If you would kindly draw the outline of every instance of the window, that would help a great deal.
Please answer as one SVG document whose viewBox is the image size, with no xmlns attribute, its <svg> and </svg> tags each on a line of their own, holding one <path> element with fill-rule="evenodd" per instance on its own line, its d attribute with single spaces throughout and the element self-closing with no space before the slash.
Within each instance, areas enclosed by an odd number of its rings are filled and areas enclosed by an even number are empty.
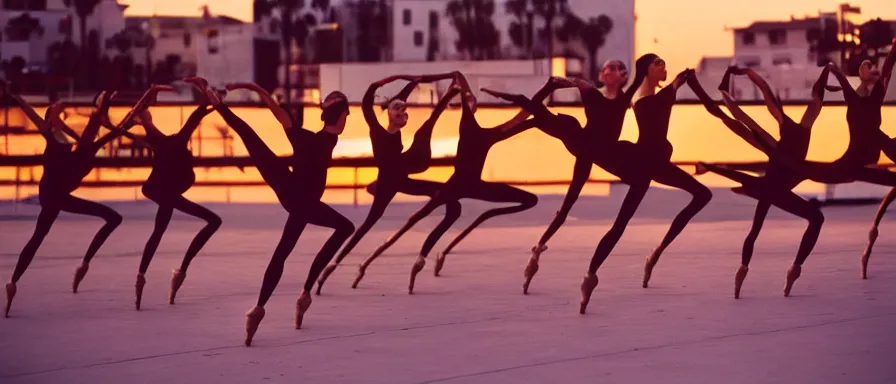
<svg viewBox="0 0 896 384">
<path fill-rule="evenodd" d="M 755 35 L 753 32 L 749 31 L 743 31 L 741 37 L 742 35 L 742 41 L 743 45 L 754 45 L 755 43 Z"/>
<path fill-rule="evenodd" d="M 786 44 L 786 36 L 787 38 L 786 30 L 782 29 L 773 29 L 768 32 L 769 43 L 772 45 L 782 45 Z"/>
<path fill-rule="evenodd" d="M 781 57 L 777 57 L 773 58 L 773 62 L 772 64 L 776 66 L 783 65 L 791 65 L 792 63 L 791 59 L 792 58 L 783 56 Z"/>
<path fill-rule="evenodd" d="M 413 36 L 414 44 L 415 46 L 419 47 L 423 45 L 424 36 L 422 31 L 415 31 Z"/>
<path fill-rule="evenodd" d="M 410 25 L 411 23 L 411 10 L 409 9 L 404 9 L 402 14 L 403 24 L 404 25 Z"/>
</svg>

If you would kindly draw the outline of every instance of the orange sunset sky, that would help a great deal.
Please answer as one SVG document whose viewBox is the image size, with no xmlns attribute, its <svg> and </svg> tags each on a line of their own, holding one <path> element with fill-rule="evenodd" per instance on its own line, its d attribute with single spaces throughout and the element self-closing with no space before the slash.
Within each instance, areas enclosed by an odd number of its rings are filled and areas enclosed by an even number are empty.
<svg viewBox="0 0 896 384">
<path fill-rule="evenodd" d="M 832 12 L 843 0 L 635 0 L 637 17 L 636 30 L 636 55 L 649 51 L 662 55 L 673 69 L 696 65 L 702 56 L 723 56 L 733 54 L 733 39 L 726 27 L 746 26 L 755 20 L 787 20 L 792 15 L 798 17 L 817 14 L 819 10 Z M 209 4 L 214 14 L 224 14 L 250 21 L 252 14 L 252 0 L 121 0 L 130 5 L 128 15 L 145 15 L 154 13 L 169 15 L 177 14 L 190 15 L 198 14 L 200 5 Z M 866 19 L 876 17 L 896 20 L 896 2 L 892 0 L 853 0 L 850 4 L 862 7 L 862 17 Z"/>
</svg>

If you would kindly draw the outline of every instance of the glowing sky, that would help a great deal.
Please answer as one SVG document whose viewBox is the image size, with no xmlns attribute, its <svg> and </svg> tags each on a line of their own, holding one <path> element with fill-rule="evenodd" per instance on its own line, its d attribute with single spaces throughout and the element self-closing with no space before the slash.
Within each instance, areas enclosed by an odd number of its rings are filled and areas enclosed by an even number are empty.
<svg viewBox="0 0 896 384">
<path fill-rule="evenodd" d="M 672 68 L 694 66 L 702 56 L 721 56 L 732 55 L 733 41 L 730 31 L 725 31 L 726 27 L 746 26 L 755 20 L 786 20 L 793 16 L 817 15 L 818 11 L 834 11 L 842 0 L 635 0 L 637 18 L 636 29 L 637 53 L 654 52 L 663 56 Z M 212 4 L 211 9 L 214 14 L 224 14 L 250 21 L 252 14 L 252 0 L 120 0 L 130 5 L 127 14 L 134 15 L 159 14 L 172 15 L 176 14 L 197 15 L 202 4 Z M 878 17 L 896 20 L 896 7 L 893 0 L 852 0 L 851 5 L 862 7 L 862 18 Z"/>
</svg>

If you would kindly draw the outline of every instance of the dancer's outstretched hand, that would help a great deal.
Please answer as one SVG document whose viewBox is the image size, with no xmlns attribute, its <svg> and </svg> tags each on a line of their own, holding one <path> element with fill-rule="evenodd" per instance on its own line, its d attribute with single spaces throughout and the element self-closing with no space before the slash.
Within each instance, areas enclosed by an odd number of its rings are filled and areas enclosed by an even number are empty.
<svg viewBox="0 0 896 384">
<path fill-rule="evenodd" d="M 677 75 L 675 79 L 673 81 L 673 86 L 677 88 L 684 84 L 689 76 L 691 75 L 691 70 L 689 69 L 685 69 Z"/>
</svg>

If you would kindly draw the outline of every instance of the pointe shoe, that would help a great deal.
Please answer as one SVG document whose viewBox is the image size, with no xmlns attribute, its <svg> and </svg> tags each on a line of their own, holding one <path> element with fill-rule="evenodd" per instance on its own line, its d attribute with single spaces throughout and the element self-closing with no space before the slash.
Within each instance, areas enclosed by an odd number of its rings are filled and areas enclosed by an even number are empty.
<svg viewBox="0 0 896 384">
<path fill-rule="evenodd" d="M 265 311 L 263 307 L 256 306 L 250 310 L 247 314 L 246 327 L 246 331 L 245 346 L 249 347 L 250 346 L 255 333 L 256 333 L 261 322 L 265 315 Z"/>
<path fill-rule="evenodd" d="M 356 289 L 360 282 L 363 278 L 367 267 L 363 264 L 361 264 L 360 266 L 359 264 L 359 269 L 356 278 L 353 283 L 352 286 L 353 289 Z"/>
<path fill-rule="evenodd" d="M 584 314 L 589 303 L 594 289 L 595 289 L 599 282 L 598 277 L 594 274 L 587 274 L 583 279 L 581 286 L 582 298 L 580 304 L 580 314 Z"/>
<path fill-rule="evenodd" d="M 422 271 L 425 265 L 425 259 L 421 254 L 416 260 L 412 268 L 410 276 L 408 292 L 409 294 L 413 294 L 413 291 L 417 274 Z"/>
<path fill-rule="evenodd" d="M 173 269 L 170 289 L 169 296 L 169 305 L 173 305 L 175 302 L 175 298 L 177 293 L 181 287 L 184 282 L 186 277 L 186 273 L 180 269 Z"/>
<path fill-rule="evenodd" d="M 303 321 L 303 317 L 309 308 L 312 302 L 312 297 L 307 291 L 303 291 L 296 303 L 296 329 L 300 329 Z"/>
<path fill-rule="evenodd" d="M 89 264 L 82 264 L 76 269 L 75 273 L 72 287 L 73 293 L 78 293 L 78 288 L 80 284 L 85 277 L 87 273 L 89 268 Z"/>
<path fill-rule="evenodd" d="M 5 317 L 7 318 L 9 317 L 9 313 L 14 296 L 15 297 L 17 290 L 16 283 L 12 282 L 8 282 L 6 286 L 7 303 L 5 311 Z"/>
<path fill-rule="evenodd" d="M 525 281 L 523 285 L 523 293 L 528 295 L 528 289 L 532 279 L 537 272 L 539 268 L 539 258 L 541 253 L 547 250 L 547 246 L 543 245 L 539 245 L 532 248 L 532 254 L 524 271 Z"/>
<path fill-rule="evenodd" d="M 648 288 L 648 284 L 651 278 L 653 269 L 656 264 L 655 256 L 651 256 L 646 259 L 644 269 L 644 273 L 642 281 L 642 288 Z"/>
<path fill-rule="evenodd" d="M 317 288 L 315 294 L 319 296 L 321 293 L 322 287 L 325 282 L 328 278 L 335 270 L 338 266 L 338 264 L 332 263 L 327 265 L 318 279 L 317 284 Z"/>
<path fill-rule="evenodd" d="M 735 299 L 739 298 L 742 285 L 747 275 L 749 269 L 746 265 L 741 265 L 736 272 L 735 277 L 735 291 L 734 295 Z"/>
<path fill-rule="evenodd" d="M 446 255 L 445 253 L 439 253 L 437 256 L 434 271 L 434 276 L 438 277 L 442 268 L 443 268 L 444 263 Z"/>
<path fill-rule="evenodd" d="M 786 282 L 784 290 L 784 296 L 789 297 L 793 285 L 796 280 L 800 277 L 801 271 L 801 266 L 794 264 L 789 269 L 786 276 Z"/>
<path fill-rule="evenodd" d="M 146 281 L 144 274 L 138 273 L 136 280 L 135 288 L 136 292 L 136 300 L 135 304 L 136 306 L 136 310 L 140 310 L 141 308 L 142 296 L 144 288 Z"/>
</svg>

